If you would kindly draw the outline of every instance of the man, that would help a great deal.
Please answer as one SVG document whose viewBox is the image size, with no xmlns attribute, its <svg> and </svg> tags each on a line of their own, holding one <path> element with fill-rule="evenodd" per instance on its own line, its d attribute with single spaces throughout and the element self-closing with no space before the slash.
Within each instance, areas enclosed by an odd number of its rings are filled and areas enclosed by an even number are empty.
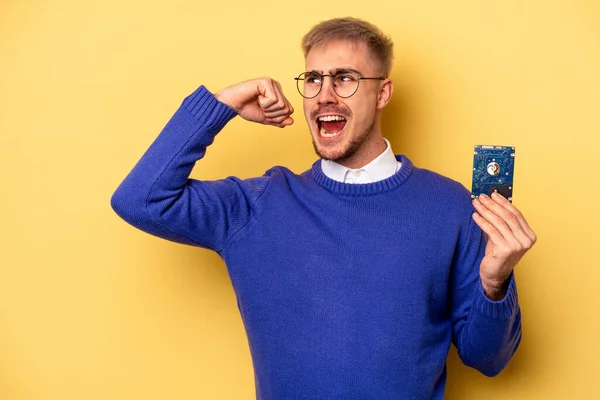
<svg viewBox="0 0 600 400">
<path fill-rule="evenodd" d="M 307 70 L 297 78 L 299 91 L 304 97 L 304 111 L 319 160 L 301 176 L 277 166 L 256 179 L 232 178 L 211 182 L 188 179 L 191 170 L 228 121 L 237 115 L 252 122 L 283 127 L 293 124 L 292 108 L 277 82 L 266 77 L 241 83 L 212 94 L 202 86 L 186 99 L 164 129 L 112 197 L 112 206 L 130 224 L 162 238 L 216 250 L 226 263 L 236 295 L 252 353 L 257 399 L 443 399 L 446 376 L 445 362 L 451 341 L 455 344 L 464 363 L 492 377 L 507 365 L 521 339 L 521 318 L 512 268 L 537 239 L 520 212 L 501 196 L 483 197 L 472 202 L 468 191 L 457 182 L 417 167 L 405 156 L 394 156 L 381 131 L 380 114 L 392 96 L 393 84 L 389 78 L 393 43 L 371 24 L 353 18 L 329 20 L 314 27 L 302 40 Z"/>
</svg>

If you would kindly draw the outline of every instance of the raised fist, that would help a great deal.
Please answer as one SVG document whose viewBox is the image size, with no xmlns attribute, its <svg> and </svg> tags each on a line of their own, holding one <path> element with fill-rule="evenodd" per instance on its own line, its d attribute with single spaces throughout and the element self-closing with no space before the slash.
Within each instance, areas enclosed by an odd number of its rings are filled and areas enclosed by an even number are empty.
<svg viewBox="0 0 600 400">
<path fill-rule="evenodd" d="M 215 96 L 218 100 L 234 109 L 240 116 L 246 120 L 273 126 L 284 127 L 293 124 L 292 114 L 294 109 L 284 95 L 280 84 L 276 81 L 267 77 L 251 80 L 231 86 L 216 93 Z"/>
</svg>

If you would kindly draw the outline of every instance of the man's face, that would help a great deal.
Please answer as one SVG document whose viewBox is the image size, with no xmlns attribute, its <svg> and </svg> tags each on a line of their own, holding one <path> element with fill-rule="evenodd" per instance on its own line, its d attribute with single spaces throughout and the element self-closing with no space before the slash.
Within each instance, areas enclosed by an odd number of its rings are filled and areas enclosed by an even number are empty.
<svg viewBox="0 0 600 400">
<path fill-rule="evenodd" d="M 343 162 L 351 157 L 360 158 L 361 154 L 373 141 L 376 134 L 381 135 L 373 129 L 376 122 L 377 104 L 381 81 L 375 80 L 360 80 L 358 89 L 355 94 L 348 98 L 343 98 L 334 93 L 332 77 L 324 77 L 320 93 L 312 99 L 304 99 L 303 103 L 305 116 L 312 134 L 313 143 L 316 152 L 321 158 Z M 364 43 L 354 43 L 346 41 L 336 41 L 317 47 L 313 47 L 309 52 L 306 58 L 306 71 L 312 71 L 322 74 L 334 74 L 340 70 L 355 70 L 363 77 L 376 77 L 380 74 L 376 69 L 372 56 Z"/>
</svg>

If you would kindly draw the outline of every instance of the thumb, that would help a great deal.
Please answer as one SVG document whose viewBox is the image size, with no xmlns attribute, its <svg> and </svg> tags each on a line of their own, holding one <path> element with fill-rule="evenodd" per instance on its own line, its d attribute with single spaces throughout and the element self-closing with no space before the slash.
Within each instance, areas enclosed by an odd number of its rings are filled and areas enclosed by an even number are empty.
<svg viewBox="0 0 600 400">
<path fill-rule="evenodd" d="M 289 126 L 293 124 L 294 122 L 293 118 L 291 117 L 289 117 L 281 123 L 281 127 Z"/>
</svg>

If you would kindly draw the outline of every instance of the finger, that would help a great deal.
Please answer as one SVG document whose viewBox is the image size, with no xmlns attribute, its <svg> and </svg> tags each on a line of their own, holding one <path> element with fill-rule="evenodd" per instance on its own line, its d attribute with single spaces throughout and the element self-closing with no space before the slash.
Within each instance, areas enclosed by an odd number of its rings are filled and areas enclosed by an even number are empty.
<svg viewBox="0 0 600 400">
<path fill-rule="evenodd" d="M 293 118 L 292 117 L 288 117 L 287 119 L 283 121 L 280 125 L 282 128 L 286 126 L 292 125 L 294 122 Z"/>
<path fill-rule="evenodd" d="M 492 193 L 492 199 L 507 209 L 516 216 L 516 217 L 524 232 L 533 244 L 536 242 L 537 238 L 535 234 L 529 225 L 521 212 L 508 200 L 498 193 Z"/>
<path fill-rule="evenodd" d="M 285 98 L 280 90 L 277 82 L 271 79 L 268 85 L 272 89 L 273 97 L 273 101 L 263 103 L 259 103 L 264 112 L 268 112 L 277 111 L 285 109 L 287 104 Z"/>
<path fill-rule="evenodd" d="M 285 120 L 286 118 L 290 116 L 293 111 L 291 109 L 291 105 L 286 104 L 283 108 L 275 107 L 270 109 L 270 111 L 264 111 L 265 117 L 271 119 Z M 280 118 L 283 117 L 285 118 Z"/>
<path fill-rule="evenodd" d="M 288 115 L 284 115 L 279 117 L 273 118 L 268 118 L 265 120 L 265 124 L 267 124 L 282 127 L 287 126 L 293 124 L 294 120 Z"/>
<path fill-rule="evenodd" d="M 285 95 L 284 96 L 283 90 L 279 82 L 275 81 L 275 85 L 281 97 L 285 102 L 288 109 L 290 115 L 293 114 L 294 110 L 294 109 L 289 101 Z"/>
<path fill-rule="evenodd" d="M 506 242 L 503 237 L 497 229 L 488 221 L 476 212 L 472 216 L 475 222 L 487 236 L 490 241 L 497 247 L 505 246 Z"/>
<path fill-rule="evenodd" d="M 283 116 L 288 116 L 291 114 L 288 108 L 283 108 L 285 109 L 270 111 L 265 111 L 264 113 L 266 118 L 275 118 Z"/>
<path fill-rule="evenodd" d="M 278 81 L 273 81 L 273 89 L 276 94 L 278 101 L 265 110 L 267 112 L 279 111 L 282 110 L 289 114 L 293 113 L 293 108 L 283 93 L 281 86 Z"/>
<path fill-rule="evenodd" d="M 506 203 L 511 203 L 496 193 L 493 199 L 485 195 L 480 196 L 481 200 L 485 207 L 502 220 L 509 228 L 512 235 L 524 248 L 529 248 L 532 246 L 531 239 L 526 234 L 515 213 L 503 204 L 502 199 Z M 503 235 L 509 234 L 502 231 Z M 510 239 L 506 236 L 507 239 Z"/>
<path fill-rule="evenodd" d="M 510 228 L 502 218 L 497 215 L 488 208 L 488 203 L 493 202 L 488 198 L 487 202 L 485 199 L 485 195 L 481 195 L 472 202 L 476 210 L 482 218 L 483 218 L 487 221 L 494 226 L 495 230 L 506 240 L 510 240 L 514 236 Z"/>
<path fill-rule="evenodd" d="M 257 81 L 258 89 L 260 94 L 257 100 L 259 105 L 263 110 L 267 110 L 271 108 L 279 102 L 278 94 L 274 87 L 273 82 L 270 78 L 262 78 Z"/>
<path fill-rule="evenodd" d="M 270 124 L 276 125 L 280 124 L 289 117 L 287 116 L 289 115 L 285 114 L 283 115 L 278 115 L 280 116 L 266 118 L 265 121 L 266 122 Z"/>
</svg>

